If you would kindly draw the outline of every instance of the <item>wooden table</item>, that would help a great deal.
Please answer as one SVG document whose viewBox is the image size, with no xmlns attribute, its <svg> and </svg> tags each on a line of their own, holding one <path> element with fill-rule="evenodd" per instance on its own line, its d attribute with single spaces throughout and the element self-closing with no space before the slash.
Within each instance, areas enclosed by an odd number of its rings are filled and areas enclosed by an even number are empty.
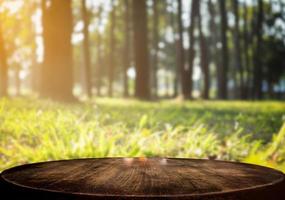
<svg viewBox="0 0 285 200">
<path fill-rule="evenodd" d="M 244 199 L 257 200 L 264 199 L 280 200 L 284 199 L 284 174 L 275 170 L 258 166 L 238 163 L 208 160 L 163 158 L 103 158 L 99 159 L 84 159 L 48 162 L 25 165 L 9 169 L 5 171 L 1 174 L 1 196 L 4 190 L 10 199 L 34 199 L 41 200 L 45 199 L 54 200 L 52 199 L 61 200 L 70 199 L 75 200 L 96 199 L 178 199 L 201 200 L 209 199 L 222 200 L 226 199 L 238 200 Z"/>
</svg>

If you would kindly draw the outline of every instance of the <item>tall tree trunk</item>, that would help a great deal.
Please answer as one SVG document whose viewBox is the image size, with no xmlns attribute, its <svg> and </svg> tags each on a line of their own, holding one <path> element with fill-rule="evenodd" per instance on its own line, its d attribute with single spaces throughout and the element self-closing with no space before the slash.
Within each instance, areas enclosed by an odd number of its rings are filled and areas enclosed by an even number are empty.
<svg viewBox="0 0 285 200">
<path fill-rule="evenodd" d="M 52 55 L 51 49 L 52 51 L 52 45 L 49 41 L 51 37 L 49 29 L 50 29 L 51 19 L 50 12 L 47 7 L 48 0 L 41 0 L 42 23 L 43 33 L 42 31 L 43 47 L 44 47 L 43 62 L 41 68 L 42 70 L 40 76 L 40 86 L 39 90 L 42 97 L 46 97 L 51 96 L 51 92 L 47 84 L 47 81 L 52 78 L 52 70 L 49 70 L 49 66 L 50 66 L 52 61 L 51 59 Z"/>
<path fill-rule="evenodd" d="M 92 97 L 92 83 L 91 79 L 92 75 L 91 67 L 90 50 L 90 45 L 89 32 L 88 28 L 89 28 L 90 21 L 90 17 L 86 4 L 86 0 L 82 0 L 82 16 L 84 24 L 83 30 L 84 38 L 83 42 L 84 50 L 84 59 L 85 69 L 85 73 L 86 89 L 87 95 L 89 98 Z"/>
<path fill-rule="evenodd" d="M 154 97 L 157 97 L 158 93 L 157 73 L 158 67 L 158 60 L 159 44 L 158 46 L 159 40 L 159 21 L 158 4 L 158 0 L 153 0 L 153 36 L 152 40 L 154 53 L 153 54 L 152 79 L 153 93 Z"/>
<path fill-rule="evenodd" d="M 42 0 L 43 19 L 43 29 L 44 51 L 44 58 L 42 78 L 42 83 L 41 96 L 50 98 L 54 100 L 67 101 L 73 101 L 74 97 L 72 93 L 73 87 L 73 73 L 72 50 L 71 38 L 73 26 L 72 23 L 72 19 L 71 0 L 60 1 L 56 0 L 51 0 L 48 8 L 46 5 L 46 1 Z"/>
<path fill-rule="evenodd" d="M 178 32 L 179 36 L 178 43 L 178 57 L 180 73 L 180 77 L 182 90 L 182 94 L 183 98 L 188 99 L 192 98 L 191 97 L 191 83 L 192 77 L 190 77 L 190 72 L 189 68 L 186 68 L 185 65 L 185 58 L 183 42 L 184 42 L 183 32 L 182 13 L 182 0 L 177 0 L 178 4 Z"/>
<path fill-rule="evenodd" d="M 262 58 L 263 38 L 263 27 L 264 15 L 263 0 L 258 0 L 258 7 L 257 22 L 257 26 L 255 31 L 256 35 L 256 42 L 254 52 L 254 62 L 253 60 L 254 66 L 253 82 L 254 94 L 254 98 L 259 99 L 263 98 L 262 97 L 262 90 L 263 70 L 263 64 L 261 58 Z"/>
<path fill-rule="evenodd" d="M 102 45 L 102 39 L 99 32 L 98 31 L 98 35 L 97 50 L 97 68 L 96 66 L 97 71 L 96 78 L 97 76 L 96 80 L 96 84 L 97 94 L 99 96 L 103 95 L 101 93 L 102 84 L 103 68 L 103 59 L 102 50 L 103 52 Z"/>
<path fill-rule="evenodd" d="M 108 83 L 108 96 L 111 97 L 113 96 L 113 89 L 114 75 L 115 71 L 114 73 L 116 63 L 115 59 L 116 45 L 115 33 L 116 23 L 116 18 L 115 13 L 116 11 L 115 6 L 115 2 L 116 1 L 112 0 L 112 4 L 111 19 L 110 37 L 110 58 L 109 62 L 110 62 L 109 66 L 108 75 L 109 82 Z"/>
<path fill-rule="evenodd" d="M 129 0 L 125 0 L 125 17 L 124 21 L 125 25 L 125 36 L 124 40 L 125 40 L 123 56 L 124 69 L 123 74 L 123 81 L 124 93 L 124 97 L 128 97 L 129 96 L 128 77 L 128 71 L 130 64 L 130 4 Z"/>
<path fill-rule="evenodd" d="M 227 36 L 228 26 L 226 8 L 226 1 L 224 0 L 219 0 L 220 11 L 221 17 L 221 32 L 222 52 L 222 63 L 218 69 L 218 98 L 221 99 L 227 99 L 228 93 L 227 85 L 228 79 L 228 65 L 229 61 L 228 46 L 228 41 Z"/>
<path fill-rule="evenodd" d="M 135 91 L 135 95 L 137 98 L 144 99 L 150 99 L 151 95 L 150 88 L 150 69 L 148 57 L 148 42 L 147 19 L 146 0 L 133 0 L 133 14 L 134 36 L 134 41 L 135 63 L 136 68 Z"/>
<path fill-rule="evenodd" d="M 208 51 L 207 42 L 202 29 L 202 24 L 201 9 L 200 2 L 198 2 L 197 9 L 198 26 L 199 30 L 199 34 L 200 52 L 200 61 L 201 69 L 203 73 L 203 78 L 204 82 L 203 87 L 204 85 L 203 94 L 203 98 L 205 99 L 209 99 L 209 89 L 210 85 L 209 68 L 209 55 Z"/>
<path fill-rule="evenodd" d="M 178 56 L 177 52 L 179 52 L 178 45 L 178 41 L 176 37 L 175 36 L 177 32 L 177 25 L 175 15 L 176 17 L 175 9 L 175 5 L 174 7 L 175 2 L 174 1 L 170 1 L 169 3 L 172 11 L 169 13 L 170 17 L 170 22 L 172 30 L 173 38 L 174 38 L 173 47 L 176 50 L 174 55 L 173 56 L 175 57 L 175 61 L 173 73 L 174 74 L 173 87 L 173 97 L 177 97 L 179 93 L 179 83 L 181 82 L 180 79 L 180 72 L 179 65 Z"/>
<path fill-rule="evenodd" d="M 190 98 L 192 98 L 193 81 L 192 80 L 193 71 L 193 67 L 195 55 L 194 43 L 195 39 L 194 37 L 195 23 L 196 18 L 197 20 L 197 15 L 199 11 L 198 11 L 200 4 L 199 0 L 192 0 L 191 9 L 190 19 L 189 34 L 189 58 L 188 62 L 190 81 L 189 87 L 190 93 Z"/>
<path fill-rule="evenodd" d="M 8 73 L 7 56 L 5 46 L 5 42 L 3 36 L 2 28 L 1 24 L 1 20 L 0 22 L 0 97 L 4 97 L 8 95 Z"/>
<path fill-rule="evenodd" d="M 102 38 L 101 34 L 99 30 L 100 25 L 101 27 L 102 21 L 102 13 L 103 9 L 102 6 L 99 6 L 97 16 L 96 16 L 98 24 L 97 25 L 98 30 L 97 35 L 98 33 L 97 43 L 97 47 L 96 52 L 97 56 L 97 60 L 96 65 L 97 63 L 96 70 L 96 75 L 95 73 L 96 80 L 95 82 L 96 86 L 97 96 L 101 96 L 102 79 L 103 75 L 103 64 L 104 66 L 103 59 L 103 51 Z"/>
<path fill-rule="evenodd" d="M 176 65 L 177 65 L 175 69 L 174 85 L 173 86 L 174 93 L 173 96 L 177 98 L 180 93 L 180 90 L 179 92 L 181 85 L 182 81 L 181 80 L 182 76 L 181 78 L 181 63 L 180 56 L 181 58 L 180 53 L 181 49 L 180 47 L 179 40 L 175 40 L 175 48 L 177 53 L 176 54 Z"/>
<path fill-rule="evenodd" d="M 249 39 L 248 22 L 248 16 L 247 1 L 245 0 L 243 4 L 243 22 L 244 20 L 243 28 L 243 41 L 244 63 L 246 75 L 244 79 L 244 86 L 242 94 L 244 94 L 243 98 L 246 99 L 249 97 L 250 88 L 251 82 L 251 71 L 250 62 L 249 47 L 250 43 Z"/>
<path fill-rule="evenodd" d="M 238 85 L 239 91 L 235 91 L 236 95 L 236 97 L 240 98 L 244 98 L 245 95 L 243 91 L 244 91 L 244 73 L 242 65 L 242 61 L 240 41 L 240 31 L 239 24 L 240 20 L 239 11 L 239 4 L 238 0 L 233 0 L 233 8 L 235 19 L 234 36 L 234 40 L 235 58 L 235 67 L 237 71 L 236 72 L 236 76 L 239 80 L 239 85 L 237 82 L 236 84 Z"/>
<path fill-rule="evenodd" d="M 215 20 L 217 16 L 217 12 L 216 11 L 215 6 L 212 0 L 208 0 L 208 8 L 210 16 L 209 22 L 210 32 L 211 33 L 209 37 L 210 38 L 210 42 L 209 47 L 210 45 L 209 60 L 213 63 L 214 63 L 216 70 L 217 75 L 221 64 L 220 63 L 220 52 L 218 48 L 217 50 L 217 44 L 219 40 L 218 28 L 216 23 Z"/>
</svg>

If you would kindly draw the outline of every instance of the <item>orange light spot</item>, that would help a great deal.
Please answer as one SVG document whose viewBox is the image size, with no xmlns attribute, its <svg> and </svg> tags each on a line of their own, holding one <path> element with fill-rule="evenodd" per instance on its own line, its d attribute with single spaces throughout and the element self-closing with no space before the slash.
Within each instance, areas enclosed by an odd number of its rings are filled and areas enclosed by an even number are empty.
<svg viewBox="0 0 285 200">
<path fill-rule="evenodd" d="M 140 160 L 138 161 L 145 162 L 147 161 L 147 158 L 145 157 L 139 157 L 138 159 Z"/>
</svg>

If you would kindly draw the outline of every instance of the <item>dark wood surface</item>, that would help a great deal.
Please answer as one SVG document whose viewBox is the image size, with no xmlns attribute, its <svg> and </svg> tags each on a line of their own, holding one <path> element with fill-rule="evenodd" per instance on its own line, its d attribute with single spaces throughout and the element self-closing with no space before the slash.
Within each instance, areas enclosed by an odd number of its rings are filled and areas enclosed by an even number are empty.
<svg viewBox="0 0 285 200">
<path fill-rule="evenodd" d="M 1 174 L 2 184 L 6 191 L 10 191 L 11 195 L 21 194 L 21 197 L 29 195 L 33 196 L 37 195 L 45 197 L 54 195 L 55 196 L 48 199 L 134 199 L 139 198 L 146 199 L 150 198 L 157 199 L 249 199 L 258 197 L 258 199 L 266 199 L 270 197 L 273 199 L 281 198 L 283 194 L 284 174 L 278 171 L 263 167 L 238 163 L 207 160 L 165 158 L 102 158 L 100 159 L 85 159 L 39 163 L 21 166 L 6 170 Z"/>
</svg>

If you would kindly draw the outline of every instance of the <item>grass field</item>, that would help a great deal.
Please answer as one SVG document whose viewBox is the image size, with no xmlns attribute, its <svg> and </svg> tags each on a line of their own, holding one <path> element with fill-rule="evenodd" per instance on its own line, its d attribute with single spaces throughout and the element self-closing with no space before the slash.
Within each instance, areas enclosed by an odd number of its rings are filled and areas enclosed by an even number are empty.
<svg viewBox="0 0 285 200">
<path fill-rule="evenodd" d="M 19 164 L 57 159 L 86 157 L 121 156 L 152 156 L 185 157 L 221 159 L 255 163 L 285 170 L 285 120 L 285 103 L 277 102 L 239 102 L 205 101 L 183 102 L 178 101 L 142 102 L 134 100 L 108 99 L 100 98 L 94 101 L 69 105 L 31 99 L 15 99 L 11 100 L 5 99 L 0 100 L 0 170 Z"/>
</svg>

